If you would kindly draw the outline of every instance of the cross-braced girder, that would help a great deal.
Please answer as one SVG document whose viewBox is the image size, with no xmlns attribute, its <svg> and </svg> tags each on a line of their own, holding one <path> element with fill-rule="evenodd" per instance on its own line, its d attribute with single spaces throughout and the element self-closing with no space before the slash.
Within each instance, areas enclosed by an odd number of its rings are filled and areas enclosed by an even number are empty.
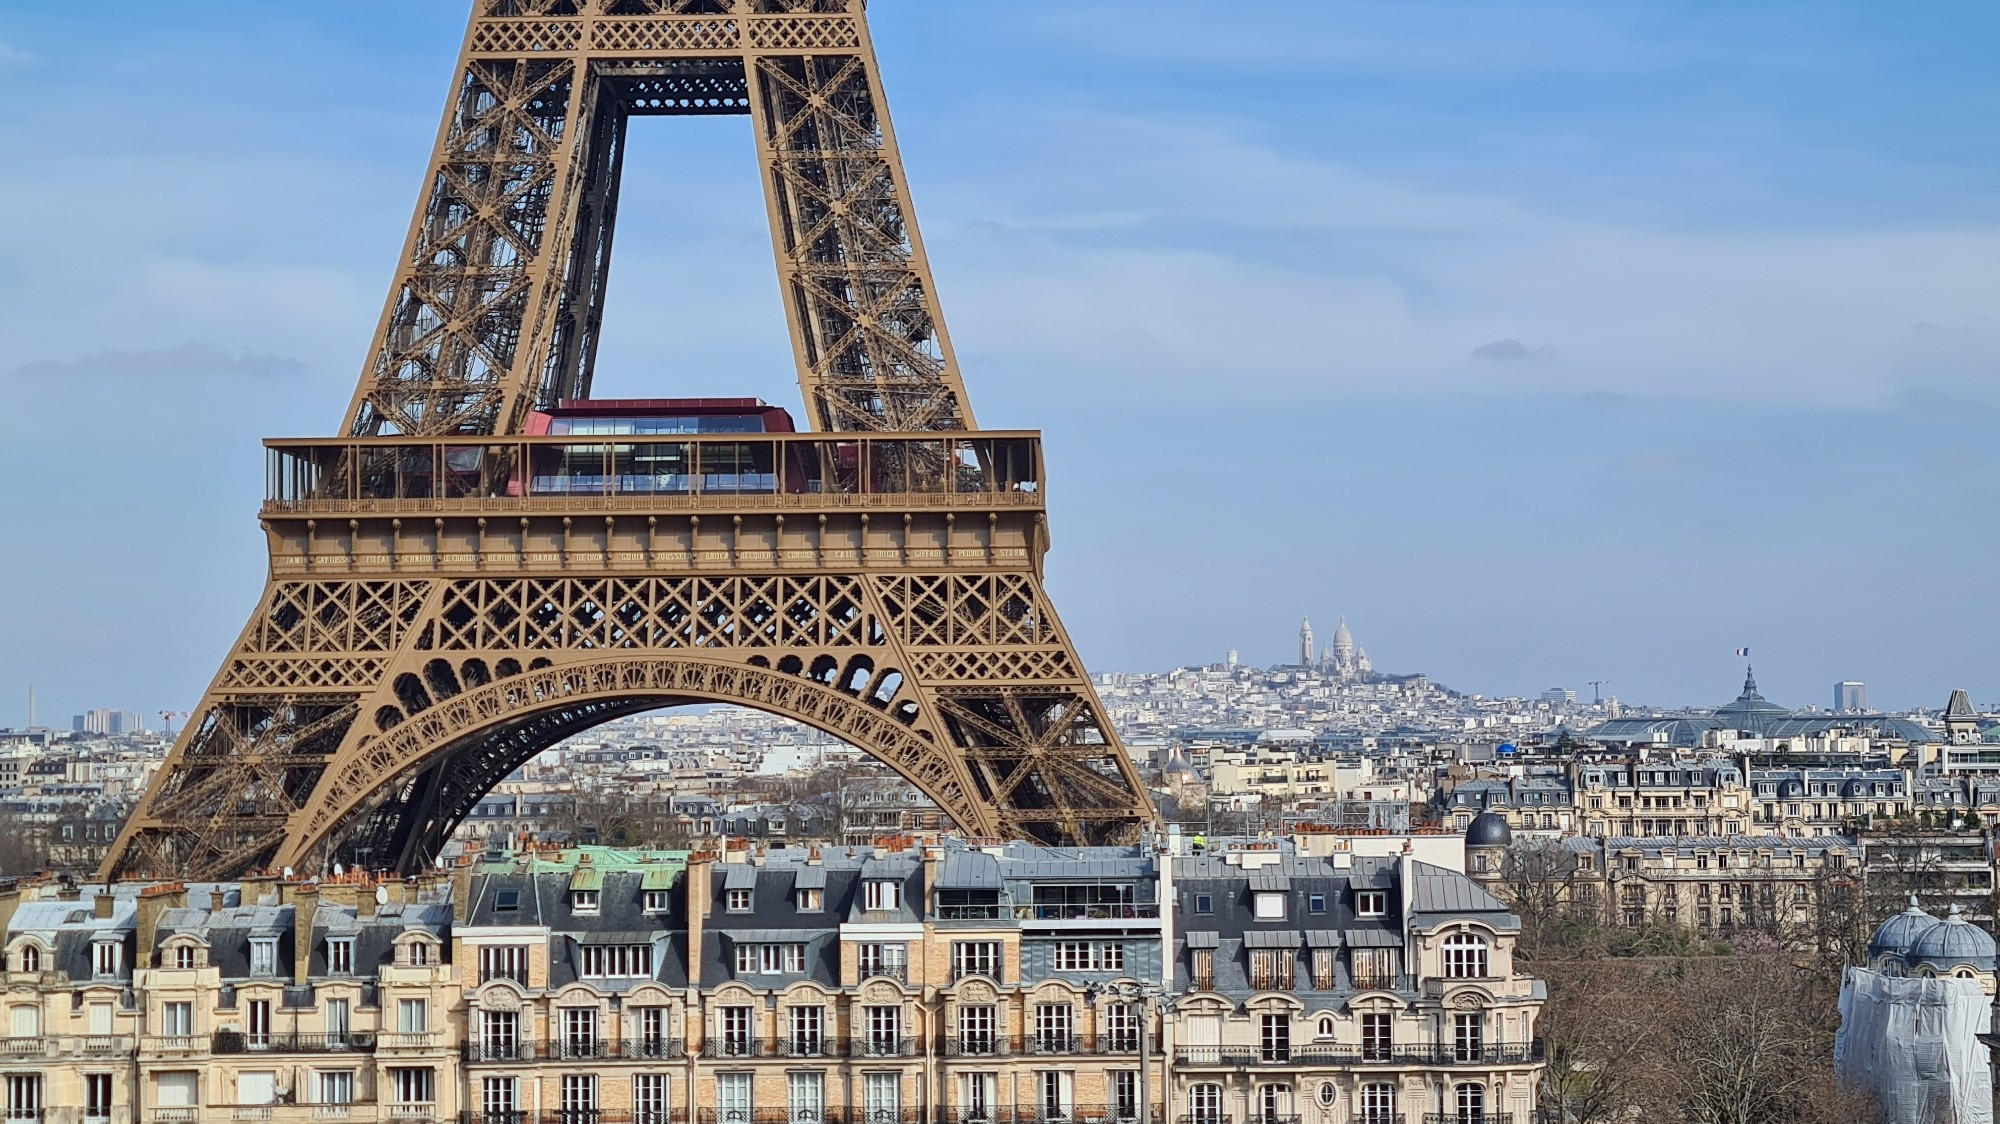
<svg viewBox="0 0 2000 1124">
<path fill-rule="evenodd" d="M 861 0 L 478 0 L 417 214 L 341 440 L 272 442 L 273 487 L 264 510 L 272 567 L 264 599 L 108 860 L 105 871 L 224 878 L 269 865 L 316 870 L 336 860 L 410 869 L 427 862 L 490 786 L 560 739 L 623 714 L 686 703 L 735 703 L 793 719 L 866 750 L 924 792 L 965 831 L 1077 844 L 1131 839 L 1153 810 L 1042 587 L 1047 541 L 1037 436 L 974 432 L 882 93 Z M 771 468 L 763 484 L 713 493 L 698 473 L 681 492 L 623 483 L 616 445 L 526 434 L 529 412 L 590 395 L 632 115 L 749 115 L 801 386 L 814 435 L 688 437 L 687 456 L 762 456 Z M 601 463 L 602 493 L 541 493 L 534 462 Z"/>
</svg>

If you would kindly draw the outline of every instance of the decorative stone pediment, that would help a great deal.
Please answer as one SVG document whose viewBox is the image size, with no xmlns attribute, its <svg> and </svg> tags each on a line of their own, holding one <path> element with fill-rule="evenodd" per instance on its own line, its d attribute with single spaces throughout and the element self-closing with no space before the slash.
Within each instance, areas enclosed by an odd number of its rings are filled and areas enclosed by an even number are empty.
<svg viewBox="0 0 2000 1124">
<path fill-rule="evenodd" d="M 863 988 L 863 997 L 866 1002 L 879 1005 L 900 1002 L 903 997 L 900 989 L 894 984 L 886 980 L 876 979 L 868 982 Z"/>
<path fill-rule="evenodd" d="M 990 982 L 980 979 L 970 979 L 960 984 L 956 990 L 956 996 L 960 1002 L 971 1004 L 989 1004 L 997 1001 L 998 992 Z"/>
<path fill-rule="evenodd" d="M 524 998 L 512 988 L 503 986 L 490 986 L 482 991 L 479 997 L 479 1005 L 482 1010 L 495 1011 L 519 1011 L 524 1005 Z"/>
</svg>

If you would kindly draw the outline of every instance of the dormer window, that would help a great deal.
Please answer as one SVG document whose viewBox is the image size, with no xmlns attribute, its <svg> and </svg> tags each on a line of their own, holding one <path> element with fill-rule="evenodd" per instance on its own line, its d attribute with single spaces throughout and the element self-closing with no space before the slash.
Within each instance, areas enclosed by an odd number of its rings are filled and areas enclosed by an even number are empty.
<svg viewBox="0 0 2000 1124">
<path fill-rule="evenodd" d="M 1286 915 L 1285 904 L 1286 894 L 1278 892 L 1259 892 L 1253 895 L 1253 917 L 1259 921 L 1283 921 Z"/>
<path fill-rule="evenodd" d="M 797 890 L 797 908 L 799 912 L 820 912 L 823 908 L 823 890 L 811 888 Z"/>
<path fill-rule="evenodd" d="M 250 974 L 255 975 L 274 975 L 276 971 L 276 950 L 277 942 L 275 937 L 261 937 L 250 940 Z"/>
<path fill-rule="evenodd" d="M 352 975 L 354 959 L 354 938 L 328 938 L 326 949 L 327 970 L 330 975 Z"/>
<path fill-rule="evenodd" d="M 1357 891 L 1355 897 L 1356 914 L 1359 918 L 1376 919 L 1387 917 L 1387 895 L 1385 891 L 1372 890 L 1370 891 Z"/>
<path fill-rule="evenodd" d="M 416 940 L 409 943 L 407 947 L 407 961 L 410 966 L 421 967 L 429 966 L 431 962 L 431 946 L 428 942 L 421 940 Z"/>
<path fill-rule="evenodd" d="M 646 890 L 644 894 L 643 908 L 645 912 L 663 914 L 668 912 L 670 903 L 669 892 L 665 890 Z"/>
<path fill-rule="evenodd" d="M 495 893 L 494 912 L 515 912 L 519 910 L 520 904 L 520 892 L 516 890 L 500 890 Z"/>
<path fill-rule="evenodd" d="M 199 967 L 199 956 L 195 946 L 183 944 L 173 949 L 174 967 L 180 970 L 191 970 Z"/>
<path fill-rule="evenodd" d="M 871 880 L 864 883 L 864 899 L 865 909 L 869 911 L 892 911 L 901 907 L 901 884 L 895 881 L 883 880 Z"/>
<path fill-rule="evenodd" d="M 725 898 L 725 904 L 728 912 L 737 913 L 746 913 L 752 910 L 752 891 L 748 889 L 731 889 L 726 891 Z"/>
<path fill-rule="evenodd" d="M 588 890 L 580 889 L 571 891 L 570 898 L 571 912 L 577 914 L 595 914 L 599 912 L 600 892 L 596 890 Z"/>
<path fill-rule="evenodd" d="M 114 941 L 98 941 L 93 944 L 93 971 L 95 976 L 102 977 L 116 976 L 120 969 L 121 957 L 121 945 Z"/>
<path fill-rule="evenodd" d="M 19 959 L 21 972 L 38 972 L 41 968 L 41 949 L 33 945 L 24 945 L 21 950 Z"/>
</svg>

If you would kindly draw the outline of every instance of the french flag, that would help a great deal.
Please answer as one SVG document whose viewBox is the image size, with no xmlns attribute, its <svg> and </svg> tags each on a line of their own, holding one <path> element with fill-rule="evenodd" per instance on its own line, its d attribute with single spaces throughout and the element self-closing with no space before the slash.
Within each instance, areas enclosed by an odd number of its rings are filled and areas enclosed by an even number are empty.
<svg viewBox="0 0 2000 1124">
<path fill-rule="evenodd" d="M 1740 657 L 1748 657 L 1750 654 L 1750 650 L 1748 647 L 1734 648 L 1734 655 Z"/>
</svg>

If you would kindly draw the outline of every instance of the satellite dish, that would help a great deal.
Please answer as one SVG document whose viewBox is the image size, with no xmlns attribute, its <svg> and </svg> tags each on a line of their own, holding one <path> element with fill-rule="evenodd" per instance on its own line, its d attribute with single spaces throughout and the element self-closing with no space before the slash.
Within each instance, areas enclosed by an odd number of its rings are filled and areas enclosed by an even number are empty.
<svg viewBox="0 0 2000 1124">
<path fill-rule="evenodd" d="M 375 889 L 375 900 L 378 905 L 387 905 L 389 897 L 386 886 L 378 885 Z"/>
<path fill-rule="evenodd" d="M 294 876 L 294 871 L 292 867 L 288 866 L 283 869 L 283 877 L 288 880 L 292 879 Z"/>
<path fill-rule="evenodd" d="M 344 869 L 342 864 L 336 862 L 333 867 L 333 873 L 336 878 L 341 877 L 344 873 Z"/>
<path fill-rule="evenodd" d="M 445 868 L 446 864 L 444 856 L 441 854 L 435 857 L 434 862 L 435 867 L 441 870 Z"/>
</svg>

